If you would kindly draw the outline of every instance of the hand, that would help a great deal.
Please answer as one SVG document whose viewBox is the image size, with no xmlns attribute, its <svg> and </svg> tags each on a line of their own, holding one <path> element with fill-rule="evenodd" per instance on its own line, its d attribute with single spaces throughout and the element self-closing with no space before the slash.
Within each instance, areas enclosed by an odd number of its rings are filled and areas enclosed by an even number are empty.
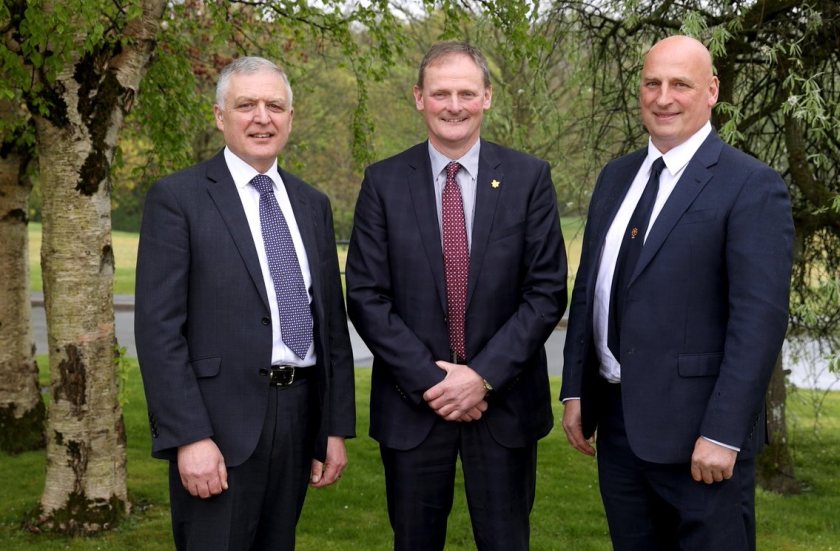
<svg viewBox="0 0 840 551">
<path fill-rule="evenodd" d="M 568 440 L 572 447 L 586 455 L 594 456 L 596 452 L 593 446 L 594 438 L 586 439 L 583 434 L 581 415 L 581 405 L 579 399 L 569 399 L 564 402 L 564 411 L 562 424 Z"/>
<path fill-rule="evenodd" d="M 310 485 L 315 488 L 322 488 L 330 485 L 338 481 L 348 462 L 344 441 L 344 437 L 330 436 L 327 441 L 327 450 L 325 463 L 312 459 L 310 481 Z"/>
<path fill-rule="evenodd" d="M 698 482 L 702 481 L 708 484 L 730 479 L 733 475 L 737 452 L 700 437 L 696 441 L 691 460 L 691 474 L 693 479 Z"/>
<path fill-rule="evenodd" d="M 423 396 L 428 405 L 439 415 L 449 421 L 471 421 L 480 418 L 487 405 L 484 399 L 486 394 L 483 379 L 479 374 L 466 365 L 449 363 L 444 361 L 437 361 L 436 365 L 447 373 L 444 380 L 427 390 Z"/>
<path fill-rule="evenodd" d="M 178 448 L 177 461 L 181 481 L 185 489 L 193 496 L 205 499 L 218 494 L 228 489 L 227 474 L 223 456 L 214 441 L 208 438 Z"/>
<path fill-rule="evenodd" d="M 488 404 L 486 400 L 481 400 L 475 407 L 468 411 L 463 414 L 460 418 L 456 419 L 456 421 L 461 422 L 467 422 L 479 420 L 487 409 L 488 408 Z"/>
</svg>

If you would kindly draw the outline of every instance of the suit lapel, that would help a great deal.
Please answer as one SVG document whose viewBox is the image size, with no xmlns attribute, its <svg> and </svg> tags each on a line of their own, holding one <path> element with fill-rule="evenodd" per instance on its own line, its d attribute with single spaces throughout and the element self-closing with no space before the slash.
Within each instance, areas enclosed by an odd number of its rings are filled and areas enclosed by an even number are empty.
<svg viewBox="0 0 840 551">
<path fill-rule="evenodd" d="M 428 152 L 428 142 L 424 142 L 414 148 L 413 154 L 409 160 L 410 171 L 407 177 L 407 183 L 413 206 L 422 244 L 432 272 L 442 309 L 446 311 L 445 279 L 444 274 L 441 240 L 430 160 Z"/>
<path fill-rule="evenodd" d="M 683 214 L 695 199 L 712 177 L 712 173 L 708 168 L 717 163 L 722 146 L 722 142 L 714 131 L 707 138 L 692 158 L 668 199 L 654 222 L 643 248 L 633 274 L 629 280 L 630 285 L 651 261 Z"/>
<path fill-rule="evenodd" d="M 321 306 L 319 289 L 321 289 L 320 251 L 318 245 L 318 234 L 317 221 L 319 217 L 310 203 L 302 189 L 303 183 L 295 177 L 277 168 L 281 176 L 295 216 L 295 220 L 303 242 L 307 257 L 313 293 L 313 302 L 319 314 Z M 316 319 L 323 319 L 319 315 Z"/>
<path fill-rule="evenodd" d="M 492 181 L 502 182 L 504 174 L 493 144 L 482 140 L 481 142 L 478 172 L 476 179 L 476 196 L 473 223 L 467 296 L 466 304 L 468 309 L 481 270 L 501 191 L 491 185 Z"/>
<path fill-rule="evenodd" d="M 207 166 L 208 192 L 220 213 L 227 227 L 264 304 L 268 309 L 268 301 L 261 269 L 254 242 L 241 200 L 234 182 L 225 162 L 223 152 L 220 152 L 209 161 Z"/>
</svg>

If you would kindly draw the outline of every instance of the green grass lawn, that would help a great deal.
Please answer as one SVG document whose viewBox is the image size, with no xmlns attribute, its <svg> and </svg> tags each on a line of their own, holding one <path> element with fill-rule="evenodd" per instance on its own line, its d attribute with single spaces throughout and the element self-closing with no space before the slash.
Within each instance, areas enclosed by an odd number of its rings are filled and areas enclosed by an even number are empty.
<svg viewBox="0 0 840 551">
<path fill-rule="evenodd" d="M 21 532 L 21 518 L 36 505 L 44 484 L 44 452 L 30 452 L 15 456 L 0 454 L 0 539 L 2 551 L 101 550 L 157 551 L 171 549 L 165 462 L 152 459 L 145 407 L 139 372 L 134 362 L 129 373 L 128 401 L 125 410 L 128 450 L 129 494 L 134 508 L 130 517 L 111 533 L 89 538 L 66 538 Z M 783 497 L 759 490 L 757 498 L 758 549 L 776 551 L 837 551 L 840 540 L 840 468 L 840 392 L 829 393 L 817 431 L 813 430 L 813 415 L 807 404 L 806 390 L 791 395 L 789 412 L 798 478 L 806 484 L 806 491 L 799 496 Z M 376 444 L 367 435 L 370 370 L 360 369 L 356 371 L 359 438 L 347 442 L 351 464 L 338 486 L 310 492 L 298 530 L 298 549 L 305 551 L 348 550 L 385 550 L 392 547 L 384 497 L 384 480 Z M 570 449 L 559 426 L 540 443 L 536 502 L 532 516 L 532 550 L 606 550 L 611 548 L 598 492 L 594 461 Z M 455 502 L 450 520 L 447 550 L 474 550 L 460 476 Z M 552 378 L 554 396 L 559 393 L 559 379 Z M 555 417 L 559 423 L 562 407 L 555 403 Z"/>
<path fill-rule="evenodd" d="M 115 271 L 114 294 L 122 294 L 133 295 L 135 286 L 135 271 L 139 234 L 115 231 L 112 235 L 112 242 L 115 258 Z M 583 222 L 583 218 L 571 217 L 562 219 L 562 228 L 566 243 L 569 267 L 569 289 L 573 283 L 573 277 L 579 261 Z M 29 248 L 30 290 L 42 292 L 42 275 L 40 261 L 40 252 L 42 236 L 42 228 L 40 223 L 29 223 Z M 339 261 L 342 271 L 346 261 L 347 245 L 339 245 L 338 249 Z"/>
</svg>

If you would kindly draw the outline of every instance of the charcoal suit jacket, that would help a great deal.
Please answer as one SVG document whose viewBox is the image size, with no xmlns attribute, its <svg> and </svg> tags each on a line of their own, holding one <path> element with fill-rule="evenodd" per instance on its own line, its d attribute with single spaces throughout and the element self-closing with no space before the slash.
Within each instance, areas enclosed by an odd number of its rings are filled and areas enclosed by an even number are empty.
<svg viewBox="0 0 840 551">
<path fill-rule="evenodd" d="M 553 423 L 544 343 L 561 318 L 566 304 L 566 258 L 549 166 L 545 161 L 481 140 L 466 306 L 466 363 L 493 386 L 488 409 L 480 422 L 486 422 L 493 439 L 506 447 L 522 447 L 549 433 Z M 358 199 L 347 264 L 348 314 L 373 354 L 370 435 L 388 448 L 407 450 L 421 444 L 438 416 L 423 400 L 422 393 L 442 380 L 445 374 L 434 362 L 451 358 L 448 334 L 446 292 L 442 248 L 427 141 L 367 168 Z"/>
<path fill-rule="evenodd" d="M 271 366 L 272 344 L 271 314 L 258 256 L 242 203 L 221 151 L 212 158 L 156 182 L 147 195 L 139 245 L 136 285 L 135 334 L 147 400 L 152 436 L 152 455 L 173 460 L 178 446 L 212 437 L 230 467 L 239 465 L 251 455 L 259 439 L 270 389 L 265 375 L 259 373 Z M 324 460 L 327 435 L 353 437 L 355 428 L 354 383 L 352 357 L 339 273 L 331 210 L 327 197 L 291 174 L 280 170 L 298 225 L 310 266 L 315 355 L 314 394 L 317 436 L 314 457 Z"/>
</svg>

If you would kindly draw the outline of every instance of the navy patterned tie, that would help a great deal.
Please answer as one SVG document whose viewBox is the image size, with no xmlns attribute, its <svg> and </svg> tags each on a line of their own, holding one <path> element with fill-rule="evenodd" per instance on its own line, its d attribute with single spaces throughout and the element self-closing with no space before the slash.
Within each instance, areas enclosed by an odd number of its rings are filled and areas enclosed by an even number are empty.
<svg viewBox="0 0 840 551">
<path fill-rule="evenodd" d="M 260 173 L 249 182 L 260 192 L 259 210 L 261 230 L 270 272 L 274 287 L 279 311 L 281 335 L 283 341 L 300 359 L 304 358 L 312 341 L 312 318 L 308 295 L 288 225 L 275 197 L 271 178 Z"/>
<path fill-rule="evenodd" d="M 643 247 L 646 233 L 659 188 L 659 177 L 665 165 L 663 157 L 659 157 L 652 164 L 649 179 L 635 208 L 622 238 L 613 276 L 608 322 L 608 346 L 615 359 L 620 363 L 620 332 L 624 311 L 624 301 L 628 285 Z"/>
<path fill-rule="evenodd" d="M 442 194 L 443 249 L 448 309 L 448 326 L 451 350 L 458 355 L 461 361 L 465 361 L 466 356 L 465 341 L 465 319 L 466 297 L 469 269 L 469 253 L 462 197 L 456 174 L 462 166 L 456 162 L 452 162 L 446 166 L 447 177 Z"/>
</svg>

